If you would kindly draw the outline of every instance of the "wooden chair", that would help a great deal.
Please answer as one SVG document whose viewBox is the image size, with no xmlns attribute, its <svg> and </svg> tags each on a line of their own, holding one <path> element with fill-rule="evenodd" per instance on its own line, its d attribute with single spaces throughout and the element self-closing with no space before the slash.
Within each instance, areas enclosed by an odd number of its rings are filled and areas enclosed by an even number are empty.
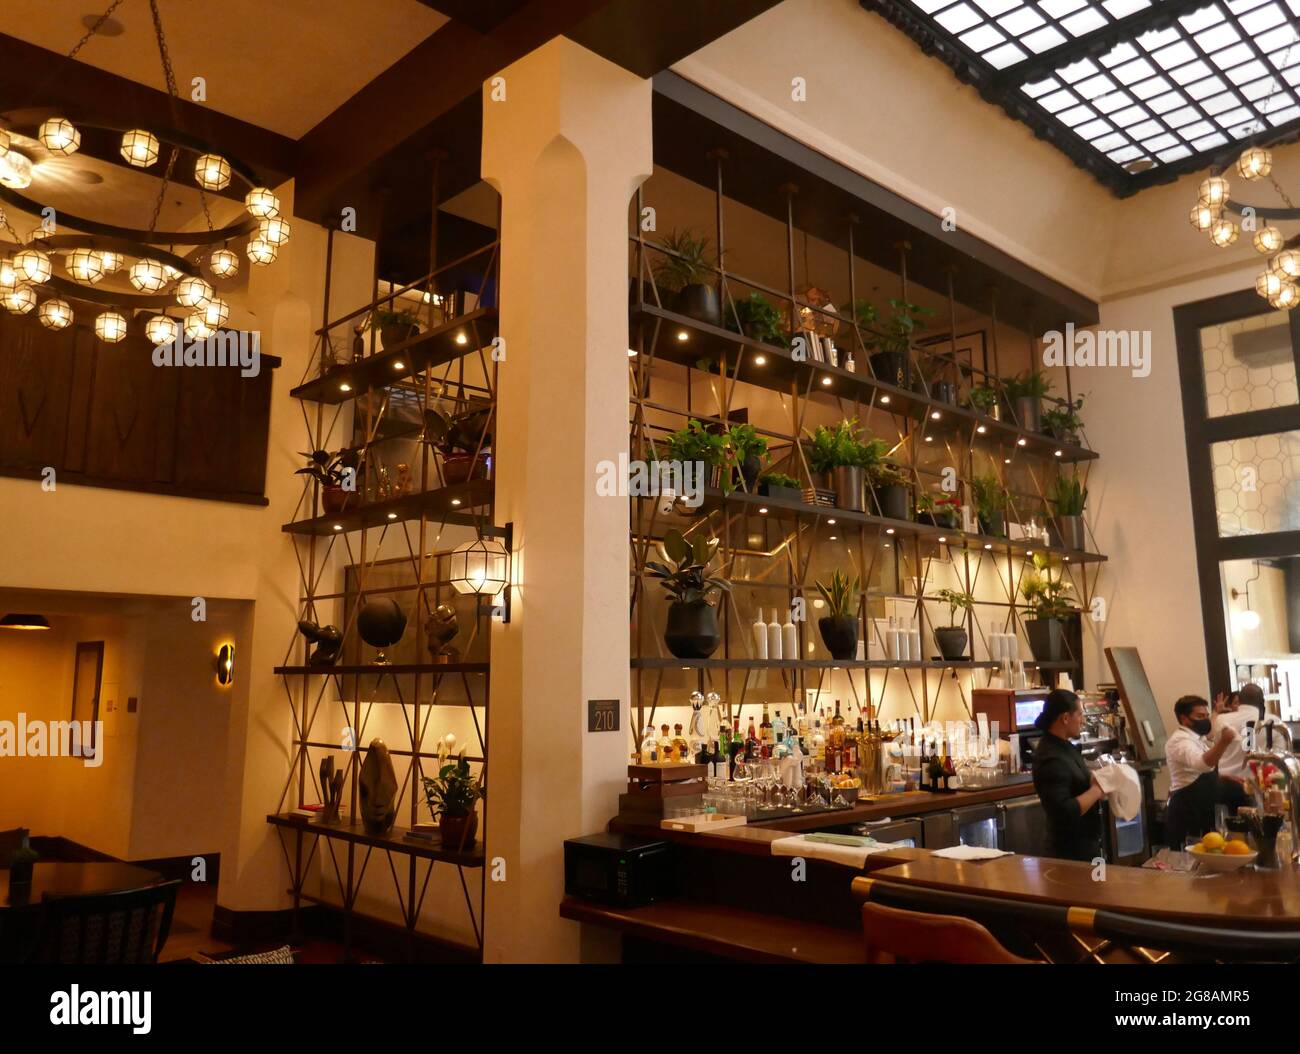
<svg viewBox="0 0 1300 1054">
<path fill-rule="evenodd" d="M 1022 958 L 1007 951 L 982 924 L 961 917 L 904 910 L 868 902 L 862 908 L 863 931 L 868 963 L 875 964 L 898 962 L 976 964 L 1037 964 L 1043 961 Z"/>
<path fill-rule="evenodd" d="M 0 831 L 0 869 L 7 869 L 10 865 L 10 859 L 14 852 L 27 846 L 29 833 L 28 829 L 19 827 L 11 830 Z"/>
<path fill-rule="evenodd" d="M 169 934 L 176 898 L 181 881 L 174 880 L 137 889 L 103 894 L 60 896 L 47 894 L 41 901 L 41 930 L 33 961 L 44 964 L 114 964 L 155 963 Z"/>
</svg>

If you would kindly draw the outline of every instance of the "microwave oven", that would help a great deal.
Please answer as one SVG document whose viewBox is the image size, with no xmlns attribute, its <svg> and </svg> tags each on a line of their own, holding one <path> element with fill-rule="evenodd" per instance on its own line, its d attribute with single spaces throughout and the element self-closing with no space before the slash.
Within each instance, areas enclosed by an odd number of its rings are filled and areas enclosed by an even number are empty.
<svg viewBox="0 0 1300 1054">
<path fill-rule="evenodd" d="M 674 865 L 671 845 L 667 841 L 610 833 L 600 833 L 564 841 L 565 894 L 582 899 L 620 907 L 644 906 L 672 896 L 674 891 Z"/>
</svg>

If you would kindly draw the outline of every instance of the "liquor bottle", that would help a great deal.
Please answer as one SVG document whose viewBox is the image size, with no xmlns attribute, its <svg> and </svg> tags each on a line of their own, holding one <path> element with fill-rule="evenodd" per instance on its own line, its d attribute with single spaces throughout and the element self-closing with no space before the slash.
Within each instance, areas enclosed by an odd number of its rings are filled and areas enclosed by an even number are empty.
<svg viewBox="0 0 1300 1054">
<path fill-rule="evenodd" d="M 658 741 L 652 724 L 647 724 L 641 741 L 640 754 L 641 763 L 645 764 L 652 763 L 658 760 Z"/>
<path fill-rule="evenodd" d="M 782 719 L 780 711 L 776 711 L 774 719 L 772 723 L 772 730 L 774 738 L 778 740 L 786 737 L 787 731 L 787 727 L 786 722 Z"/>
<path fill-rule="evenodd" d="M 730 754 L 731 730 L 729 725 L 724 721 L 720 725 L 717 743 L 718 749 L 721 755 L 724 759 L 729 758 Z"/>
<path fill-rule="evenodd" d="M 773 750 L 773 756 L 778 759 L 782 759 L 790 757 L 792 752 L 791 747 L 787 742 L 783 731 L 777 734 L 775 744 Z"/>
<path fill-rule="evenodd" d="M 786 620 L 782 627 L 783 655 L 786 660 L 795 660 L 800 658 L 797 629 L 792 620 L 791 612 L 787 611 Z"/>
<path fill-rule="evenodd" d="M 810 749 L 812 757 L 821 757 L 825 749 L 826 741 L 820 718 L 817 718 L 814 722 L 811 738 Z"/>
<path fill-rule="evenodd" d="M 844 721 L 840 713 L 840 701 L 835 700 L 835 710 L 828 739 L 827 754 L 827 771 L 838 772 L 842 771 L 844 763 L 845 737 Z"/>
<path fill-rule="evenodd" d="M 674 727 L 673 745 L 676 758 L 679 762 L 687 763 L 693 760 L 693 753 L 687 741 L 683 735 L 682 725 L 678 722 Z"/>
<path fill-rule="evenodd" d="M 775 742 L 774 729 L 769 716 L 768 703 L 763 702 L 762 718 L 759 728 L 759 738 L 763 757 L 770 757 Z"/>
<path fill-rule="evenodd" d="M 767 657 L 772 660 L 780 660 L 784 658 L 782 646 L 782 630 L 778 620 L 778 609 L 772 609 L 772 620 L 767 627 Z M 797 658 L 797 656 L 788 656 L 788 658 Z"/>
<path fill-rule="evenodd" d="M 844 364 L 844 369 L 851 373 L 857 372 L 853 354 L 850 350 L 847 354 Z"/>
<path fill-rule="evenodd" d="M 761 607 L 751 628 L 754 648 L 754 655 L 756 659 L 764 660 L 769 659 L 767 626 L 763 620 Z"/>
<path fill-rule="evenodd" d="M 661 732 L 658 743 L 659 749 L 659 759 L 661 762 L 668 763 L 676 761 L 675 752 L 672 740 L 669 734 L 669 726 L 665 722 L 661 727 Z"/>
<path fill-rule="evenodd" d="M 752 716 L 751 716 L 745 741 L 745 760 L 750 761 L 759 757 L 761 752 L 761 744 L 756 731 Z"/>
</svg>

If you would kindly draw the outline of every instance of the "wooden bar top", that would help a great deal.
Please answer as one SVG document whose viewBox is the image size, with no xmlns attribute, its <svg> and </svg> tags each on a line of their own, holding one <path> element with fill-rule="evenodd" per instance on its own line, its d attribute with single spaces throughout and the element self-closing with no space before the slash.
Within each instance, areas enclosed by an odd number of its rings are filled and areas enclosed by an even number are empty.
<svg viewBox="0 0 1300 1054">
<path fill-rule="evenodd" d="M 928 853 L 915 853 L 909 861 L 873 871 L 872 879 L 957 892 L 969 895 L 1107 910 L 1140 917 L 1235 928 L 1300 929 L 1300 871 L 1287 867 L 1277 871 L 1242 870 L 1221 874 L 1185 873 L 1111 865 L 1106 869 L 1104 881 L 1093 881 L 1093 868 L 1087 863 L 1016 855 L 981 861 L 957 861 L 936 857 Z"/>
</svg>

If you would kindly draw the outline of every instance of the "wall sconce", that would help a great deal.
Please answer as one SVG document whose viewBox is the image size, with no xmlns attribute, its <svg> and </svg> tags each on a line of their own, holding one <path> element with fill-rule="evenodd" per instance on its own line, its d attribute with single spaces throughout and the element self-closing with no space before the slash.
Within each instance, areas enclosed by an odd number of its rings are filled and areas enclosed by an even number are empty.
<svg viewBox="0 0 1300 1054">
<path fill-rule="evenodd" d="M 511 561 L 513 524 L 507 524 L 502 528 L 484 527 L 477 540 L 457 547 L 449 556 L 449 580 L 454 589 L 461 594 L 501 599 L 486 606 L 493 610 L 500 606 L 500 621 L 507 624 L 510 620 L 511 584 Z"/>
<path fill-rule="evenodd" d="M 220 646 L 216 653 L 214 664 L 218 686 L 228 687 L 234 682 L 234 656 L 235 652 L 234 645 L 229 642 Z"/>
<path fill-rule="evenodd" d="M 1261 621 L 1260 615 L 1253 610 L 1249 593 L 1249 585 L 1260 577 L 1259 564 L 1255 564 L 1255 575 L 1246 582 L 1244 589 L 1240 591 L 1234 588 L 1230 590 L 1230 595 L 1233 600 L 1241 598 L 1245 600 L 1245 608 L 1241 610 L 1232 612 L 1230 618 L 1235 628 L 1247 631 L 1253 631 L 1259 628 Z"/>
</svg>

